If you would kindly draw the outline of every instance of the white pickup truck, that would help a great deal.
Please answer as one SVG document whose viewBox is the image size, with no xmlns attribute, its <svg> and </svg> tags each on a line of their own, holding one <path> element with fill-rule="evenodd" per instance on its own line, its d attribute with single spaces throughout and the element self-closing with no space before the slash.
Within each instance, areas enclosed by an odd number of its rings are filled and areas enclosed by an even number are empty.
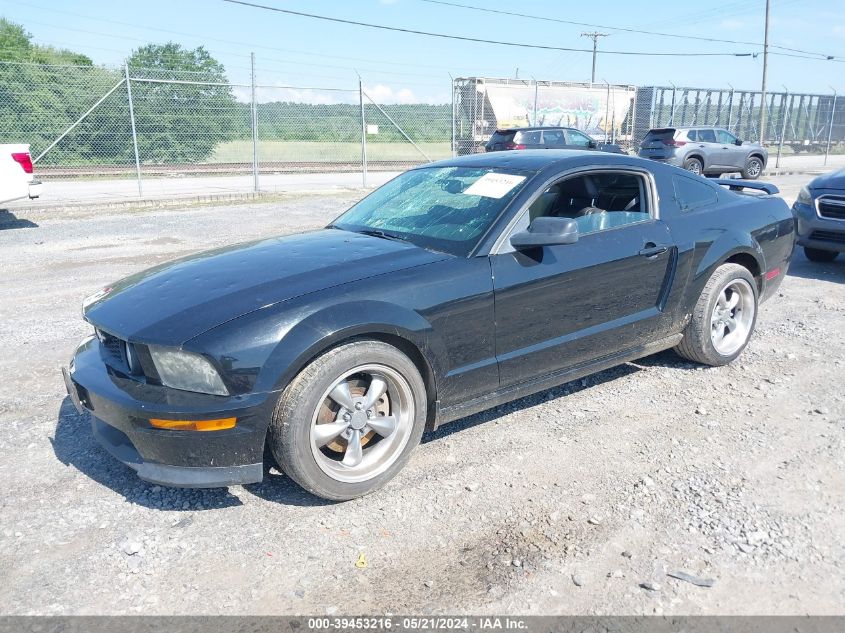
<svg viewBox="0 0 845 633">
<path fill-rule="evenodd" d="M 33 176 L 33 165 L 28 144 L 0 144 L 0 204 L 27 197 L 31 199 L 40 197 L 42 186 L 42 182 Z"/>
</svg>

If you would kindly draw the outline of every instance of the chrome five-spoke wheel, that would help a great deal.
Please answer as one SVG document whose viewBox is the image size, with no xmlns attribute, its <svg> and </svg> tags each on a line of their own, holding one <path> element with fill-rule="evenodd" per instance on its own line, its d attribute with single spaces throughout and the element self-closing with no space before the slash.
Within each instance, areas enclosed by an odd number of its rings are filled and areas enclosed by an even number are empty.
<svg viewBox="0 0 845 633">
<path fill-rule="evenodd" d="M 369 479 L 382 473 L 399 457 L 408 441 L 413 427 L 414 403 L 409 382 L 395 370 L 381 364 L 371 364 L 353 368 L 337 378 L 325 392 L 312 416 L 311 427 L 311 446 L 313 455 L 320 469 L 333 479 L 343 482 L 356 482 Z"/>
<path fill-rule="evenodd" d="M 359 339 L 341 344 L 316 357 L 298 373 L 281 395 L 270 423 L 268 444 L 279 466 L 289 477 L 314 494 L 330 500 L 347 500 L 373 492 L 389 482 L 408 460 L 411 452 L 419 443 L 427 420 L 428 402 L 427 388 L 417 365 L 404 353 L 394 346 L 379 340 Z"/>
<path fill-rule="evenodd" d="M 756 303 L 754 293 L 750 284 L 744 279 L 738 278 L 733 280 L 720 291 L 712 312 L 710 322 L 710 335 L 713 346 L 718 353 L 724 356 L 731 356 L 747 342 L 754 319 Z"/>
<path fill-rule="evenodd" d="M 726 365 L 738 357 L 751 337 L 756 322 L 757 304 L 758 299 L 756 281 L 749 269 L 736 263 L 725 263 L 718 267 L 707 281 L 693 310 L 680 342 L 675 349 L 684 358 L 712 366 Z"/>
</svg>

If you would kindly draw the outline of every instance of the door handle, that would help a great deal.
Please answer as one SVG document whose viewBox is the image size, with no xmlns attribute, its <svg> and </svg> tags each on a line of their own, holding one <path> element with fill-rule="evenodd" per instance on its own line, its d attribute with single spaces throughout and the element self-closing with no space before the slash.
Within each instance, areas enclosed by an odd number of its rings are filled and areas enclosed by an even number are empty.
<svg viewBox="0 0 845 633">
<path fill-rule="evenodd" d="M 639 251 L 639 255 L 649 258 L 652 258 L 664 253 L 668 250 L 668 246 L 664 245 L 660 245 L 649 242 L 645 246 L 644 248 Z"/>
</svg>

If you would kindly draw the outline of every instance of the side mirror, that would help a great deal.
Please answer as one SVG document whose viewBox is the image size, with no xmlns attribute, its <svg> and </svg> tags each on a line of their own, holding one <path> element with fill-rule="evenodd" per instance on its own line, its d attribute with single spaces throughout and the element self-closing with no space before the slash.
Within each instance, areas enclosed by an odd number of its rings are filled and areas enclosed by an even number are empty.
<svg viewBox="0 0 845 633">
<path fill-rule="evenodd" d="M 598 145 L 596 141 L 594 140 L 590 140 L 588 143 L 587 147 L 593 149 L 597 148 Z"/>
<path fill-rule="evenodd" d="M 546 217 L 539 217 L 532 221 L 527 230 L 511 236 L 510 243 L 515 249 L 520 250 L 549 246 L 575 243 L 578 239 L 578 227 L 575 220 L 568 218 Z"/>
<path fill-rule="evenodd" d="M 739 146 L 743 145 L 743 141 L 740 139 L 736 139 L 734 143 L 735 145 Z"/>
</svg>

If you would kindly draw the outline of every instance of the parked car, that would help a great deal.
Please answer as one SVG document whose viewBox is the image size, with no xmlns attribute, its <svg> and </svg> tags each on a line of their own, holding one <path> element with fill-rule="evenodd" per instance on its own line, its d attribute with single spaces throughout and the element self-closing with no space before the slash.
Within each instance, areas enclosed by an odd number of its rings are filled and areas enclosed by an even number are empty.
<svg viewBox="0 0 845 633">
<path fill-rule="evenodd" d="M 41 181 L 35 178 L 33 174 L 33 167 L 28 144 L 0 144 L 0 204 L 23 198 L 36 198 L 40 196 L 42 187 Z"/>
<path fill-rule="evenodd" d="M 732 172 L 740 172 L 743 179 L 758 179 L 762 174 L 768 161 L 768 151 L 758 143 L 744 142 L 725 129 L 705 126 L 701 127 L 669 127 L 649 130 L 640 146 L 638 156 L 678 166 L 699 175 L 716 175 Z"/>
<path fill-rule="evenodd" d="M 845 251 L 845 169 L 816 177 L 802 188 L 792 208 L 797 218 L 798 244 L 804 247 L 804 252 L 808 259 L 815 262 L 832 262 L 839 253 Z"/>
<path fill-rule="evenodd" d="M 485 146 L 485 151 L 489 152 L 494 151 L 534 149 L 560 149 L 593 150 L 615 153 L 625 153 L 619 145 L 600 143 L 585 133 L 574 128 L 562 127 L 523 127 L 516 128 L 496 130 Z"/>
<path fill-rule="evenodd" d="M 732 362 L 743 351 L 755 327 L 758 303 L 774 295 L 787 270 L 794 245 L 794 217 L 781 198 L 770 195 L 749 195 L 723 188 L 719 183 L 777 192 L 766 183 L 704 180 L 671 166 L 617 154 L 544 150 L 471 155 L 433 163 L 405 172 L 364 198 L 325 228 L 200 253 L 136 274 L 101 290 L 84 302 L 84 317 L 95 331 L 79 345 L 64 376 L 70 397 L 79 410 L 90 412 L 94 435 L 112 454 L 148 481 L 171 486 L 208 487 L 261 482 L 266 446 L 287 475 L 315 495 L 334 500 L 352 499 L 381 487 L 403 467 L 424 430 L 667 348 L 696 362 L 717 366 Z"/>
</svg>

